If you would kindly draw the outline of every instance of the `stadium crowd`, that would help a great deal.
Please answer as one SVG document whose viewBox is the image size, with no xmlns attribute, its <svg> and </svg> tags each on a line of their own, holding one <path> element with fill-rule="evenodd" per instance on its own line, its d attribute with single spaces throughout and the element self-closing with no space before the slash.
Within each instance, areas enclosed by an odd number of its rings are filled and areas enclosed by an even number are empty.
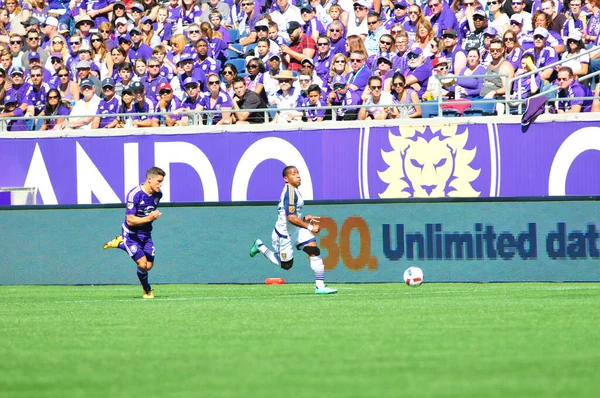
<svg viewBox="0 0 600 398">
<path fill-rule="evenodd" d="M 600 0 L 486 0 L 427 0 L 314 0 L 293 4 L 293 0 L 122 0 L 0 0 L 0 118 L 29 117 L 5 122 L 7 131 L 64 129 L 69 114 L 68 128 L 82 129 L 189 125 L 195 122 L 189 111 L 220 110 L 216 113 L 199 112 L 203 124 L 317 122 L 333 118 L 322 106 L 341 106 L 333 111 L 337 120 L 357 120 L 423 117 L 423 103 L 441 98 L 449 105 L 453 100 L 504 99 L 508 90 L 511 99 L 520 100 L 541 92 L 560 99 L 552 108 L 556 113 L 600 111 L 600 101 L 581 100 L 576 97 L 599 97 L 599 87 L 593 78 L 580 82 L 580 78 L 600 69 L 600 51 L 580 55 L 600 44 Z M 530 73 L 510 86 L 498 74 L 512 77 Z M 569 60 L 558 67 L 546 67 L 562 59 Z M 271 117 L 257 110 L 272 107 Z M 46 119 L 30 119 L 34 116 L 53 116 Z M 462 78 L 442 78 L 447 75 L 456 75 Z M 133 116 L 110 116 L 119 113 Z M 496 111 L 503 112 L 502 103 Z"/>
</svg>

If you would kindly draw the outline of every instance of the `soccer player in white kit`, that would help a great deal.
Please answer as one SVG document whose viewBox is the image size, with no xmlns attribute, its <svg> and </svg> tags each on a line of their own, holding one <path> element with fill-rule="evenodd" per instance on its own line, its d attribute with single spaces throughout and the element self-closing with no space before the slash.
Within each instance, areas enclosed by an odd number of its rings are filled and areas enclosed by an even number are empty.
<svg viewBox="0 0 600 398">
<path fill-rule="evenodd" d="M 295 166 L 286 166 L 283 171 L 283 177 L 286 184 L 283 190 L 278 207 L 278 219 L 272 234 L 273 251 L 266 247 L 260 239 L 256 240 L 250 251 L 250 256 L 253 257 L 260 252 L 271 262 L 285 270 L 292 269 L 294 257 L 294 243 L 297 249 L 307 253 L 311 267 L 315 275 L 316 286 L 315 294 L 335 294 L 338 290 L 327 287 L 324 282 L 324 264 L 320 254 L 320 250 L 317 245 L 315 236 L 320 230 L 319 217 L 309 215 L 302 217 L 304 201 L 298 189 L 301 184 L 300 174 Z"/>
</svg>

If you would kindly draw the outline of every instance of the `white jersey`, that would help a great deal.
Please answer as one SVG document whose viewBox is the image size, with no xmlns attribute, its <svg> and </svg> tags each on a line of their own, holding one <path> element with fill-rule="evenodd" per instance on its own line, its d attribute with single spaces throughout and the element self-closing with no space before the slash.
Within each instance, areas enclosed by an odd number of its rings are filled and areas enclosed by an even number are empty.
<svg viewBox="0 0 600 398">
<path fill-rule="evenodd" d="M 278 206 L 278 219 L 275 228 L 276 232 L 283 237 L 284 236 L 291 236 L 300 228 L 293 224 L 288 222 L 287 216 L 294 213 L 298 218 L 303 219 L 302 213 L 304 204 L 304 201 L 298 189 L 286 184 L 283 189 Z"/>
</svg>

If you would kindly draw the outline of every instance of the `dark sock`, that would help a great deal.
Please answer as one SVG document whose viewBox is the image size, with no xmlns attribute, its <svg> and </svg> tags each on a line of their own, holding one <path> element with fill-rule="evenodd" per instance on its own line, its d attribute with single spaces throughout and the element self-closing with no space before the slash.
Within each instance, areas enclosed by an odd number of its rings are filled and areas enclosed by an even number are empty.
<svg viewBox="0 0 600 398">
<path fill-rule="evenodd" d="M 137 275 L 142 285 L 144 290 L 147 292 L 151 290 L 151 287 L 149 283 L 148 282 L 148 273 L 147 271 L 143 271 L 138 268 L 137 271 Z"/>
</svg>

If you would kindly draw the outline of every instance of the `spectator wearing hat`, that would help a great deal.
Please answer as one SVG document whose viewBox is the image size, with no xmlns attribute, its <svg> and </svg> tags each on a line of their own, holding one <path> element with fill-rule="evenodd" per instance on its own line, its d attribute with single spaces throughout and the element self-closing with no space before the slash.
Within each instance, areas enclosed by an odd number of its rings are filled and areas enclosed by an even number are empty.
<svg viewBox="0 0 600 398">
<path fill-rule="evenodd" d="M 439 95 L 444 100 L 450 98 L 450 93 L 454 93 L 454 86 L 457 80 L 448 78 L 442 79 L 443 76 L 447 76 L 449 74 L 450 64 L 450 60 L 442 56 L 440 56 L 433 59 L 432 64 L 433 69 L 432 74 L 432 78 L 428 79 L 427 89 L 422 98 L 425 100 L 437 100 Z"/>
<path fill-rule="evenodd" d="M 536 12 L 533 17 L 534 31 L 538 28 L 543 28 L 548 31 L 547 40 L 547 44 L 553 48 L 554 48 L 557 54 L 562 54 L 565 50 L 565 44 L 563 39 L 560 33 L 563 25 L 561 23 L 559 30 L 554 30 L 553 20 L 551 16 L 545 12 Z"/>
<path fill-rule="evenodd" d="M 142 17 L 145 15 L 145 7 L 143 4 L 139 3 L 135 3 L 131 4 L 130 10 L 130 14 L 132 19 L 131 27 L 139 26 L 141 22 Z"/>
<path fill-rule="evenodd" d="M 256 24 L 255 28 L 257 36 L 256 40 L 257 46 L 254 51 L 255 51 L 255 56 L 259 57 L 258 52 L 258 42 L 262 39 L 267 39 L 270 53 L 280 53 L 280 47 L 278 43 L 274 40 L 273 40 L 268 37 L 269 23 L 265 20 L 260 22 Z"/>
<path fill-rule="evenodd" d="M 80 86 L 82 98 L 76 102 L 71 111 L 71 116 L 77 116 L 79 117 L 69 119 L 69 128 L 87 130 L 92 129 L 92 123 L 94 119 L 94 115 L 98 113 L 98 107 L 101 101 L 100 97 L 95 94 L 96 90 L 94 82 L 88 78 L 83 78 L 80 83 Z"/>
<path fill-rule="evenodd" d="M 65 116 L 70 115 L 70 109 L 62 100 L 59 90 L 52 88 L 47 92 L 46 96 L 44 109 L 40 116 L 54 116 L 54 118 L 44 119 L 42 121 L 41 131 L 48 131 L 62 129 L 65 125 Z"/>
<path fill-rule="evenodd" d="M 378 76 L 382 79 L 384 90 L 389 92 L 391 85 L 391 80 L 394 74 L 393 61 L 392 55 L 388 53 L 382 53 L 377 57 L 376 62 L 376 66 L 374 69 L 374 76 Z"/>
<path fill-rule="evenodd" d="M 94 20 L 88 15 L 84 14 L 80 14 L 79 16 L 75 18 L 75 28 L 78 30 L 83 42 L 85 42 L 89 45 L 91 44 L 90 41 L 91 30 L 95 25 Z"/>
<path fill-rule="evenodd" d="M 18 101 L 18 107 L 22 110 L 24 115 L 28 110 L 28 106 L 31 105 L 30 101 L 26 95 L 31 85 L 25 80 L 25 72 L 24 68 L 16 66 L 12 66 L 8 72 L 8 79 L 7 83 L 10 83 L 10 89 L 6 90 L 6 95 L 10 94 L 8 93 L 14 94 Z M 33 113 L 29 114 L 25 114 L 32 117 Z"/>
<path fill-rule="evenodd" d="M 14 92 L 10 92 L 5 95 L 4 100 L 4 112 L 0 114 L 0 118 L 4 119 L 14 117 L 23 117 L 24 113 L 22 109 L 17 105 L 19 105 L 19 101 Z M 26 121 L 21 119 L 22 120 L 10 120 L 6 121 L 6 131 L 29 131 Z"/>
<path fill-rule="evenodd" d="M 534 40 L 534 48 L 526 51 L 525 53 L 529 53 L 533 55 L 535 64 L 537 68 L 541 69 L 540 74 L 541 79 L 547 81 L 554 81 L 553 75 L 555 75 L 555 70 L 551 68 L 545 68 L 545 67 L 558 61 L 558 57 L 554 48 L 547 46 L 547 41 L 549 34 L 545 28 L 539 27 L 534 30 L 533 38 Z"/>
<path fill-rule="evenodd" d="M 233 79 L 233 88 L 236 95 L 232 98 L 233 108 L 236 110 L 241 110 L 244 112 L 235 112 L 233 118 L 237 124 L 261 124 L 265 122 L 265 116 L 263 111 L 253 111 L 257 109 L 263 109 L 267 107 L 266 103 L 262 99 L 259 95 L 252 91 L 247 89 L 245 80 L 239 76 Z"/>
<path fill-rule="evenodd" d="M 266 58 L 268 67 L 267 71 L 263 75 L 263 83 L 264 89 L 267 95 L 267 102 L 272 105 L 277 91 L 280 89 L 278 80 L 274 77 L 280 74 L 281 68 L 281 59 L 278 53 L 270 53 Z"/>
<path fill-rule="evenodd" d="M 122 36 L 123 36 L 129 32 L 130 27 L 132 27 L 132 22 L 126 18 L 124 17 L 120 17 L 115 20 L 115 28 L 116 44 L 119 44 L 118 39 Z"/>
<path fill-rule="evenodd" d="M 524 22 L 522 16 L 518 14 L 511 15 L 510 24 L 510 31 L 517 36 L 516 38 L 520 45 L 523 50 L 524 51 L 534 47 L 533 40 L 533 32 L 524 30 Z"/>
<path fill-rule="evenodd" d="M 316 84 L 322 87 L 324 82 L 323 81 L 318 75 L 315 70 L 315 68 L 313 60 L 309 58 L 306 58 L 302 60 L 301 65 L 301 71 L 308 71 L 311 75 L 313 85 L 314 84 Z M 325 86 L 324 90 L 326 93 L 328 91 L 326 87 Z"/>
<path fill-rule="evenodd" d="M 184 111 L 189 111 L 202 110 L 202 106 L 201 102 L 205 95 L 200 91 L 200 85 L 192 78 L 187 78 L 184 83 L 184 89 L 186 94 L 181 104 L 181 109 Z M 190 116 L 184 115 L 181 120 L 183 125 L 188 125 Z"/>
<path fill-rule="evenodd" d="M 295 108 L 298 97 L 298 89 L 294 87 L 294 83 L 297 79 L 292 71 L 286 70 L 281 70 L 274 78 L 278 83 L 279 87 L 275 94 L 270 99 L 270 104 L 280 109 Z M 291 110 L 281 110 L 276 113 L 273 123 L 285 123 L 290 122 L 301 116 L 299 112 Z"/>
<path fill-rule="evenodd" d="M 52 40 L 55 36 L 59 34 L 58 30 L 58 26 L 59 22 L 56 18 L 52 16 L 46 17 L 44 22 L 41 26 L 41 30 L 42 38 L 41 45 L 42 49 L 46 50 L 50 45 Z"/>
<path fill-rule="evenodd" d="M 219 75 L 215 73 L 210 73 L 207 75 L 208 95 L 205 95 L 201 100 L 202 109 L 210 111 L 220 110 L 222 112 L 218 113 L 206 114 L 206 124 L 211 125 L 232 124 L 231 112 L 227 112 L 233 109 L 232 98 L 221 88 Z"/>
<path fill-rule="evenodd" d="M 92 51 L 91 47 L 84 42 L 79 49 L 77 55 L 77 59 L 80 61 L 88 61 L 90 65 L 90 71 L 92 75 L 98 79 L 100 78 L 100 70 L 98 66 L 92 59 Z"/>
<path fill-rule="evenodd" d="M 453 74 L 457 73 L 465 67 L 467 63 L 466 53 L 459 45 L 459 37 L 457 32 L 453 29 L 446 29 L 442 35 L 444 46 L 445 47 L 441 54 L 447 61 L 448 59 L 449 74 Z"/>
<path fill-rule="evenodd" d="M 405 22 L 409 20 L 408 15 L 408 11 L 409 5 L 407 0 L 393 0 L 393 11 L 391 17 L 387 19 L 384 25 L 385 28 L 388 32 L 394 25 L 399 24 L 404 25 Z"/>
<path fill-rule="evenodd" d="M 487 68 L 487 66 L 493 61 L 492 55 L 490 51 L 490 46 L 493 39 L 498 39 L 498 33 L 496 29 L 492 27 L 488 27 L 483 33 L 483 50 L 480 49 L 481 57 L 481 61 L 480 61 L 483 66 Z"/>
<path fill-rule="evenodd" d="M 25 31 L 25 32 L 22 34 L 26 36 L 30 31 L 36 31 L 39 35 L 40 29 L 41 21 L 33 16 L 29 16 L 26 20 L 21 22 L 21 24 Z M 15 30 L 20 19 L 18 15 L 14 15 L 11 20 L 11 31 L 17 34 L 17 30 Z"/>
<path fill-rule="evenodd" d="M 178 76 L 180 83 L 180 87 L 183 87 L 183 83 L 187 77 L 192 77 L 196 81 L 200 83 L 201 89 L 203 91 L 205 91 L 206 83 L 206 76 L 200 67 L 196 67 L 196 64 L 192 55 L 188 53 L 185 53 L 181 55 L 177 66 L 183 70 L 183 73 L 179 74 Z"/>
<path fill-rule="evenodd" d="M 136 81 L 131 84 L 131 89 L 135 100 L 133 108 L 133 113 L 139 114 L 132 116 L 132 127 L 154 127 L 159 125 L 158 118 L 156 115 L 148 115 L 148 113 L 153 113 L 156 106 L 155 100 L 151 99 L 146 96 L 146 91 L 144 86 L 140 81 Z"/>
<path fill-rule="evenodd" d="M 416 92 L 421 99 L 426 90 L 428 81 L 432 73 L 432 67 L 430 63 L 426 63 L 422 50 L 418 47 L 414 47 L 407 53 L 407 62 L 408 68 L 403 73 L 406 79 L 406 86 L 412 88 Z"/>
<path fill-rule="evenodd" d="M 238 27 L 240 34 L 239 42 L 242 46 L 246 46 L 255 42 L 257 38 L 257 34 L 255 28 L 261 17 L 259 11 L 255 5 L 255 0 L 240 0 L 242 15 Z"/>
<path fill-rule="evenodd" d="M 437 37 L 441 37 L 444 30 L 449 29 L 453 29 L 457 32 L 460 31 L 458 21 L 455 14 L 451 9 L 449 5 L 441 0 L 429 0 L 428 6 L 431 11 L 431 15 L 428 18 L 435 32 Z"/>
<path fill-rule="evenodd" d="M 86 60 L 80 60 L 76 65 L 76 69 L 77 81 L 81 88 L 81 81 L 86 79 L 91 81 L 95 90 L 95 94 L 99 99 L 102 94 L 100 80 L 96 76 L 92 75 L 91 70 L 91 66 L 90 61 Z"/>
<path fill-rule="evenodd" d="M 35 66 L 39 66 L 42 68 L 43 76 L 43 81 L 50 82 L 52 75 L 50 71 L 42 67 L 42 65 L 40 57 L 40 53 L 36 52 L 31 52 L 28 57 L 29 63 L 29 68 L 30 69 L 26 70 L 25 77 L 26 81 L 29 81 L 31 69 Z"/>
<path fill-rule="evenodd" d="M 120 102 L 118 97 L 116 96 L 115 83 L 114 79 L 110 78 L 106 78 L 101 82 L 103 97 L 100 101 L 98 106 L 97 113 L 99 115 L 109 115 L 118 113 Z M 102 117 L 98 116 L 94 118 L 91 127 L 92 129 L 105 128 L 116 128 L 118 125 L 118 121 L 116 116 Z"/>
<path fill-rule="evenodd" d="M 346 37 L 354 35 L 360 36 L 364 40 L 367 36 L 369 32 L 367 21 L 367 17 L 369 12 L 370 3 L 366 0 L 355 0 L 353 3 L 353 7 L 354 17 L 352 17 L 352 12 L 350 12 L 350 16 L 348 17 L 347 28 L 347 32 Z"/>
<path fill-rule="evenodd" d="M 487 28 L 488 24 L 488 20 L 487 13 L 480 9 L 473 11 L 472 20 L 473 26 L 466 35 L 463 41 L 463 46 L 465 50 L 475 47 L 480 49 L 482 52 L 484 48 L 484 32 Z"/>
<path fill-rule="evenodd" d="M 319 36 L 326 34 L 326 30 L 322 23 L 320 22 L 318 18 L 315 18 L 316 14 L 315 10 L 313 6 L 307 3 L 300 7 L 301 15 L 302 20 L 304 24 L 303 25 L 304 33 L 311 38 L 316 41 Z"/>
<path fill-rule="evenodd" d="M 344 108 L 339 108 L 334 111 L 336 115 L 336 120 L 353 121 L 358 119 L 358 109 L 352 106 L 362 105 L 362 98 L 356 91 L 350 90 L 345 76 L 336 74 L 330 84 L 331 91 L 327 98 L 327 106 L 344 106 Z"/>
<path fill-rule="evenodd" d="M 558 77 L 557 77 L 559 88 L 557 92 L 556 98 L 561 99 L 565 98 L 567 100 L 560 100 L 556 102 L 556 105 L 558 113 L 571 113 L 590 112 L 592 107 L 593 101 L 592 99 L 580 100 L 569 98 L 593 97 L 591 90 L 577 81 L 570 67 L 560 67 L 558 71 Z"/>
<path fill-rule="evenodd" d="M 290 45 L 285 45 L 280 46 L 280 54 L 285 67 L 290 70 L 295 71 L 299 71 L 301 67 L 301 61 L 306 58 L 312 59 L 316 52 L 316 42 L 305 34 L 300 24 L 295 21 L 290 21 L 287 26 L 287 31 L 290 37 Z"/>
<path fill-rule="evenodd" d="M 38 53 L 42 65 L 46 64 L 48 57 L 48 53 L 42 50 L 41 45 L 41 36 L 39 32 L 32 30 L 26 34 L 26 39 L 29 50 L 25 52 L 22 56 L 22 64 L 25 69 L 29 68 L 29 55 L 32 53 Z"/>
<path fill-rule="evenodd" d="M 161 115 L 156 119 L 158 122 L 158 126 L 167 126 L 169 127 L 178 125 L 182 117 L 181 114 L 182 111 L 181 106 L 181 102 L 178 98 L 174 96 L 174 91 L 170 83 L 164 81 L 158 88 L 158 101 L 154 110 L 154 112 L 167 113 L 162 115 Z"/>
<path fill-rule="evenodd" d="M 148 16 L 144 16 L 141 21 L 140 28 L 142 32 L 142 39 L 143 43 L 147 45 L 152 49 L 157 46 L 161 44 L 162 40 L 154 31 L 153 26 L 153 20 Z"/>
<path fill-rule="evenodd" d="M 587 75 L 589 70 L 590 58 L 590 54 L 580 55 L 586 50 L 582 35 L 579 30 L 575 29 L 569 33 L 569 35 L 566 40 L 567 46 L 567 51 L 562 54 L 562 60 L 570 60 L 560 66 L 567 66 L 571 68 L 573 73 L 576 77 Z"/>
<path fill-rule="evenodd" d="M 133 44 L 131 37 L 129 33 L 127 33 L 120 36 L 119 36 L 118 40 L 119 46 L 123 48 L 127 54 L 127 58 L 129 58 L 130 53 L 129 52 Z M 129 60 L 133 63 L 135 61 Z"/>
<path fill-rule="evenodd" d="M 135 27 L 130 30 L 130 34 L 132 45 L 128 52 L 130 61 L 133 63 L 139 58 L 145 59 L 149 59 L 152 55 L 152 48 L 143 42 L 143 37 L 141 29 L 137 27 Z"/>
<path fill-rule="evenodd" d="M 525 0 L 511 0 L 512 14 L 513 15 L 507 14 L 511 17 L 517 15 L 521 17 L 523 22 L 523 30 L 527 32 L 533 30 L 532 18 L 532 14 L 524 10 L 527 5 Z M 581 0 L 576 0 L 579 1 Z"/>
</svg>

